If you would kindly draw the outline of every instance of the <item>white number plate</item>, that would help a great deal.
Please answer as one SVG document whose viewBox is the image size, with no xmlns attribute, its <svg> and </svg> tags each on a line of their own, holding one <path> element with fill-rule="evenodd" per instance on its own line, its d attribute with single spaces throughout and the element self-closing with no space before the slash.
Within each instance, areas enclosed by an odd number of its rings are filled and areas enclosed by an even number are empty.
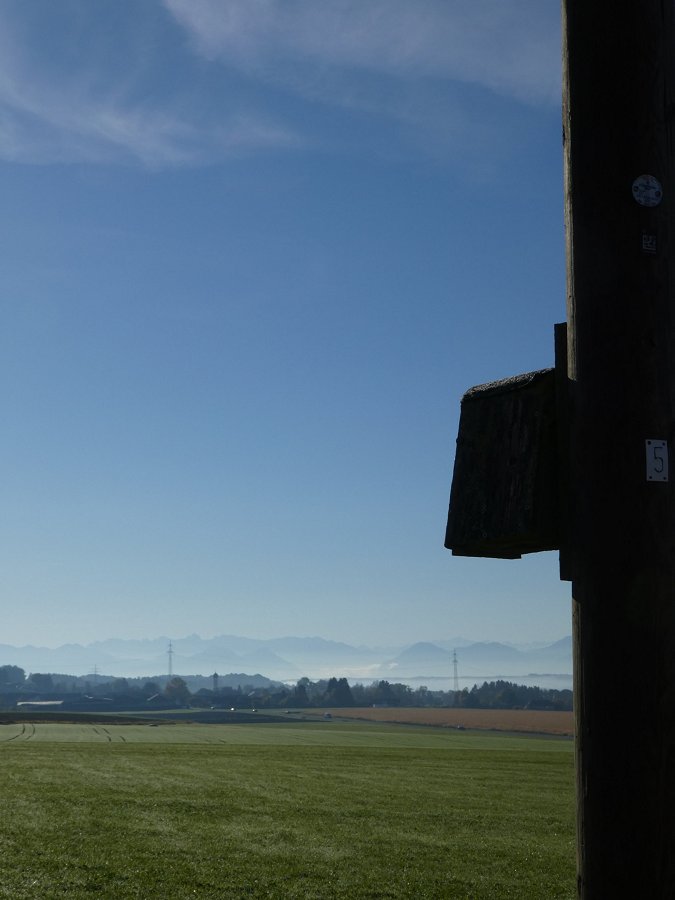
<svg viewBox="0 0 675 900">
<path fill-rule="evenodd" d="M 668 449 L 666 440 L 653 440 L 646 440 L 646 477 L 647 481 L 660 482 L 668 482 Z"/>
</svg>

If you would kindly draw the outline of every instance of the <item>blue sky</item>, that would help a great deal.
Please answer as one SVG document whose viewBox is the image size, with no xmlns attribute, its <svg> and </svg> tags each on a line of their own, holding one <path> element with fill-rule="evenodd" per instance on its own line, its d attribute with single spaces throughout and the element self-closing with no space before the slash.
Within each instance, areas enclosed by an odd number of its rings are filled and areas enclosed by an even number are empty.
<svg viewBox="0 0 675 900">
<path fill-rule="evenodd" d="M 570 631 L 570 586 L 558 581 L 557 553 L 506 562 L 455 558 L 442 547 L 461 394 L 475 384 L 553 364 L 553 323 L 564 320 L 559 4 L 550 0 L 146 0 L 5 0 L 0 7 L 0 217 L 2 264 L 0 355 L 3 484 L 0 517 L 0 589 L 4 611 L 0 642 L 54 645 L 110 637 L 235 633 L 259 637 L 312 635 L 374 645 L 456 637 L 510 641 L 554 640 Z"/>
</svg>

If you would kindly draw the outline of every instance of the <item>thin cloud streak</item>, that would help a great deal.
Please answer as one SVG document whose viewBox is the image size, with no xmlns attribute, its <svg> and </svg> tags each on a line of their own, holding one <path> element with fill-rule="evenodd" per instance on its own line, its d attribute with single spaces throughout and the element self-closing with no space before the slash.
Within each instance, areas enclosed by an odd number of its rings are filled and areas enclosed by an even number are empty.
<svg viewBox="0 0 675 900">
<path fill-rule="evenodd" d="M 22 57 L 19 46 L 11 42 L 11 29 L 7 28 L 0 44 L 0 160 L 31 164 L 86 162 L 93 163 L 139 163 L 150 168 L 206 164 L 246 152 L 269 148 L 289 148 L 297 145 L 300 138 L 289 128 L 253 111 L 221 112 L 216 123 L 207 114 L 192 120 L 180 110 L 173 109 L 170 95 L 152 103 L 141 103 L 128 99 L 122 85 L 112 77 L 108 82 L 103 72 L 92 71 L 89 60 L 74 77 L 54 79 L 48 71 L 31 63 L 28 48 Z"/>
<path fill-rule="evenodd" d="M 474 84 L 525 103 L 558 102 L 560 61 L 559 5 L 551 0 L 416 0 L 336 0 L 319 4 L 309 0 L 162 0 L 169 11 L 187 29 L 199 53 L 209 59 L 216 59 L 267 80 L 284 79 L 284 66 L 305 69 L 356 69 L 397 78 L 432 78 Z M 286 72 L 288 84 L 293 78 Z M 300 78 L 294 84 L 299 90 Z"/>
<path fill-rule="evenodd" d="M 36 163 L 71 162 L 109 163 L 135 161 L 152 168 L 205 164 L 244 152 L 268 148 L 287 148 L 297 145 L 299 139 L 288 129 L 252 115 L 235 115 L 226 123 L 213 127 L 209 124 L 191 123 L 159 110 L 108 105 L 105 100 L 55 93 L 47 85 L 34 84 L 24 90 L 20 96 L 2 84 L 0 88 L 0 158 L 10 162 Z"/>
<path fill-rule="evenodd" d="M 426 154 L 468 153 L 467 148 L 491 144 L 472 117 L 471 102 L 460 97 L 462 85 L 476 86 L 494 95 L 529 104 L 546 104 L 559 99 L 559 30 L 555 0 L 368 0 L 152 0 L 152 6 L 176 41 L 155 45 L 157 21 L 130 28 L 113 41 L 87 1 L 49 9 L 66 33 L 73 17 L 87 25 L 89 37 L 72 53 L 53 59 L 41 53 L 40 36 L 50 26 L 17 2 L 0 10 L 0 161 L 39 164 L 79 162 L 140 165 L 156 169 L 206 165 L 262 151 L 292 150 L 307 147 L 369 151 L 369 122 L 390 123 L 398 130 L 389 144 L 405 153 L 408 143 Z M 356 131 L 341 128 L 339 118 L 321 119 L 324 112 L 333 118 L 335 113 L 359 117 Z M 150 87 L 178 68 L 181 77 L 165 79 L 160 93 Z"/>
</svg>

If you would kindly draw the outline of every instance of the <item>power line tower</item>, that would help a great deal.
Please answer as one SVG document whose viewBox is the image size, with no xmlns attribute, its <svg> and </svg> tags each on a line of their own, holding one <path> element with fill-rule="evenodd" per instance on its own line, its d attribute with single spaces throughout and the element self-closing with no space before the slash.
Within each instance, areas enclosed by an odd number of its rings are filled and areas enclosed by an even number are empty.
<svg viewBox="0 0 675 900">
<path fill-rule="evenodd" d="M 173 656 L 174 652 L 172 647 L 172 643 L 170 640 L 167 652 L 168 658 L 168 675 L 170 681 L 173 674 Z"/>
<path fill-rule="evenodd" d="M 456 654 L 456 648 L 453 652 L 453 685 L 455 697 L 454 698 L 454 705 L 458 704 L 459 688 L 458 665 L 457 652 Z"/>
</svg>

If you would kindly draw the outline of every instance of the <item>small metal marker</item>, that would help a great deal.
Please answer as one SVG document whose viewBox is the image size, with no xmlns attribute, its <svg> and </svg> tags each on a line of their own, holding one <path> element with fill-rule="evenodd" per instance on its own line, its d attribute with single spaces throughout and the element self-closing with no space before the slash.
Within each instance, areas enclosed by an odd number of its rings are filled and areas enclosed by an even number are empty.
<svg viewBox="0 0 675 900">
<path fill-rule="evenodd" d="M 635 200 L 639 205 L 646 207 L 654 207 L 660 204 L 663 198 L 663 191 L 661 183 L 653 176 L 649 174 L 644 174 L 639 176 L 634 181 L 632 185 L 632 193 Z"/>
<path fill-rule="evenodd" d="M 646 440 L 646 480 L 652 482 L 668 482 L 668 453 L 667 440 Z"/>
</svg>

